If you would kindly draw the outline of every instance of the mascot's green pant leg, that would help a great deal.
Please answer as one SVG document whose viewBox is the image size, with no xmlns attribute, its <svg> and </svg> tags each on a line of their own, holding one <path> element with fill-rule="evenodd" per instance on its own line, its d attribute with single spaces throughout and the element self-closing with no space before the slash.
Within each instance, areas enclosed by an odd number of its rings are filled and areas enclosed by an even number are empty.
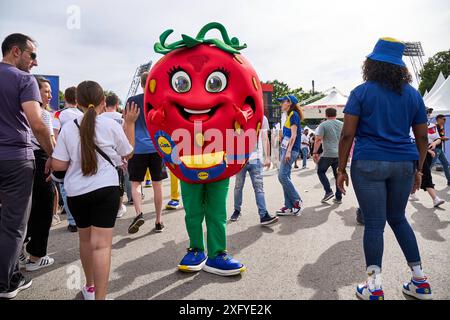
<svg viewBox="0 0 450 320">
<path fill-rule="evenodd" d="M 186 214 L 185 218 L 186 226 L 190 240 L 190 247 L 204 250 L 203 228 L 202 225 L 204 219 L 206 219 L 207 233 L 207 241 L 208 257 L 213 258 L 226 250 L 226 226 L 227 218 L 226 201 L 229 188 L 229 178 L 220 181 L 207 184 L 191 184 L 181 181 L 181 187 L 183 203 Z"/>
</svg>

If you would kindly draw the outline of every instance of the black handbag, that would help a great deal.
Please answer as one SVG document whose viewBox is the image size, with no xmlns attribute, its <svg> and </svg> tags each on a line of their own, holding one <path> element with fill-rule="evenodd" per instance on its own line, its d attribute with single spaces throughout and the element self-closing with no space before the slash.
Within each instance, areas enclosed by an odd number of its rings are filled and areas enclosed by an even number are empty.
<svg viewBox="0 0 450 320">
<path fill-rule="evenodd" d="M 108 162 L 115 168 L 118 174 L 119 180 L 119 185 L 121 197 L 124 193 L 125 189 L 125 182 L 123 169 L 119 166 L 116 166 L 112 161 L 108 155 L 104 152 L 96 145 L 95 146 L 95 150 Z M 74 121 L 74 122 L 79 129 L 81 129 L 76 118 Z"/>
</svg>

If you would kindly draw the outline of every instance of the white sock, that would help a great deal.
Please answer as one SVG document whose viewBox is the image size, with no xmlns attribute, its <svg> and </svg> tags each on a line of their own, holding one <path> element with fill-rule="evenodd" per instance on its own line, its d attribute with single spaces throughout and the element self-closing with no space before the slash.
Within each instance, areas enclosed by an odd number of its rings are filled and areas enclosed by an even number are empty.
<svg viewBox="0 0 450 320">
<path fill-rule="evenodd" d="M 368 276 L 369 274 L 368 280 L 367 282 L 370 290 L 372 291 L 381 289 L 381 268 L 373 265 L 368 267 L 367 270 Z"/>
<path fill-rule="evenodd" d="M 425 273 L 424 275 L 421 265 L 416 265 L 411 268 L 412 270 L 412 274 L 414 278 L 423 278 L 425 277 Z"/>
</svg>

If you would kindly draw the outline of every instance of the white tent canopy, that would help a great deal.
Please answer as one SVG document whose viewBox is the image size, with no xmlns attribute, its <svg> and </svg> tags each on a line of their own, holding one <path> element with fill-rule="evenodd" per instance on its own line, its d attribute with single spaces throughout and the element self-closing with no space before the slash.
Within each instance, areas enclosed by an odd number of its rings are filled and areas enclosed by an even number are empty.
<svg viewBox="0 0 450 320">
<path fill-rule="evenodd" d="M 331 107 L 342 107 L 346 105 L 348 98 L 348 97 L 343 94 L 338 90 L 334 88 L 330 91 L 328 95 L 321 99 L 305 106 L 303 107 L 306 109 L 324 108 Z"/>
<path fill-rule="evenodd" d="M 445 82 L 445 78 L 442 73 L 441 71 L 434 85 L 427 95 L 423 97 L 425 98 L 423 99 L 427 102 L 428 100 L 433 98 L 433 96 L 443 84 Z"/>
<path fill-rule="evenodd" d="M 450 115 L 450 78 L 449 76 L 442 85 L 436 91 L 430 98 L 425 100 L 426 106 L 433 108 L 433 115 L 442 114 L 446 115 Z"/>
<path fill-rule="evenodd" d="M 306 126 L 302 129 L 304 130 L 308 130 L 310 134 L 311 133 L 314 133 L 315 135 L 315 130 L 314 130 L 307 126 Z"/>
</svg>

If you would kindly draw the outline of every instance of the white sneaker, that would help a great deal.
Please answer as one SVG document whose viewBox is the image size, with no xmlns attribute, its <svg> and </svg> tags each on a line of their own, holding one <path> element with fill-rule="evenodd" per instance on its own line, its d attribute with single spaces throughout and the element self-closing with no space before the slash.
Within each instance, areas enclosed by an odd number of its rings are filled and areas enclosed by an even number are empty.
<svg viewBox="0 0 450 320">
<path fill-rule="evenodd" d="M 91 287 L 83 286 L 82 291 L 82 293 L 84 300 L 95 300 L 95 287 L 93 286 Z"/>
<path fill-rule="evenodd" d="M 445 203 L 446 202 L 438 197 L 436 197 L 433 202 L 434 207 L 436 208 Z"/>
<path fill-rule="evenodd" d="M 123 217 L 126 212 L 127 209 L 125 205 L 123 204 L 122 204 L 117 214 L 117 218 L 119 218 Z"/>
<path fill-rule="evenodd" d="M 411 194 L 410 197 L 410 201 L 419 201 L 419 199 L 416 195 L 415 193 L 413 194 Z"/>
<path fill-rule="evenodd" d="M 54 259 L 48 256 L 41 257 L 41 258 L 35 262 L 32 262 L 29 258 L 27 261 L 25 267 L 27 272 L 28 271 L 36 271 L 36 270 L 50 266 L 54 263 Z"/>
<path fill-rule="evenodd" d="M 27 260 L 28 258 L 27 254 L 24 247 L 23 249 L 22 247 L 21 253 L 19 257 L 19 268 L 22 269 L 26 267 Z"/>
<path fill-rule="evenodd" d="M 284 207 L 276 211 L 276 215 L 281 216 L 293 216 L 294 214 L 293 210 L 291 209 L 293 208 L 290 208 Z"/>
</svg>

